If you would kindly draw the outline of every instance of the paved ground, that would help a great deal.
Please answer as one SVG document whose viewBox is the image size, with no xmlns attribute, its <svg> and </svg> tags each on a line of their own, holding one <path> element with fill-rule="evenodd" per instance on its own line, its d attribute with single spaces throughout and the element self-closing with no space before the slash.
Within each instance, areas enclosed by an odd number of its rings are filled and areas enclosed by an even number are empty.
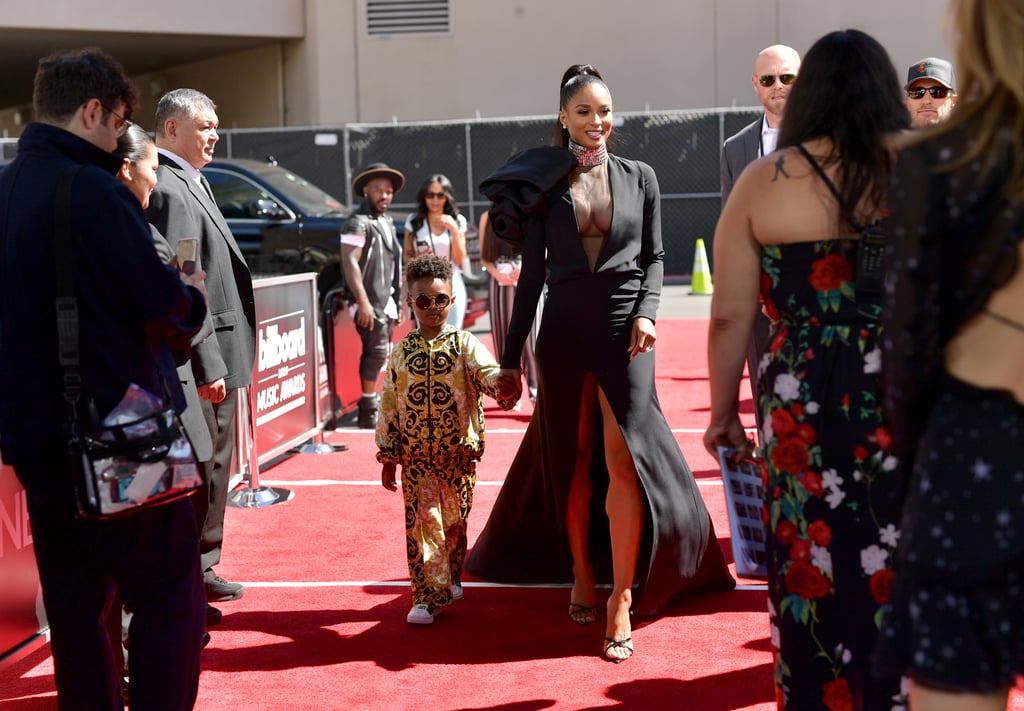
<svg viewBox="0 0 1024 711">
<path fill-rule="evenodd" d="M 670 284 L 663 287 L 661 304 L 658 315 L 659 318 L 708 318 L 710 313 L 711 294 L 706 295 L 690 294 L 690 284 Z"/>
</svg>

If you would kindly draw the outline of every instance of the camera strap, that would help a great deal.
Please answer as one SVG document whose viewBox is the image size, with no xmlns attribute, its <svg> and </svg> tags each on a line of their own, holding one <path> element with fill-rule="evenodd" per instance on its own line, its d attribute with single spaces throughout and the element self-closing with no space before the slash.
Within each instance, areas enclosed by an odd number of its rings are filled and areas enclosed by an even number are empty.
<svg viewBox="0 0 1024 711">
<path fill-rule="evenodd" d="M 860 233 L 865 229 L 865 225 L 859 222 L 854 216 L 851 210 L 847 206 L 838 190 L 834 184 L 829 178 L 820 165 L 801 143 L 795 146 L 802 154 L 824 183 L 835 198 L 847 221 L 856 232 Z"/>
<path fill-rule="evenodd" d="M 810 154 L 801 143 L 796 146 L 834 196 L 847 221 L 858 234 L 855 268 L 856 282 L 856 289 L 859 293 L 870 296 L 875 296 L 881 292 L 885 244 L 885 234 L 877 219 L 868 224 L 862 224 L 844 202 L 838 190 L 815 159 Z"/>
</svg>

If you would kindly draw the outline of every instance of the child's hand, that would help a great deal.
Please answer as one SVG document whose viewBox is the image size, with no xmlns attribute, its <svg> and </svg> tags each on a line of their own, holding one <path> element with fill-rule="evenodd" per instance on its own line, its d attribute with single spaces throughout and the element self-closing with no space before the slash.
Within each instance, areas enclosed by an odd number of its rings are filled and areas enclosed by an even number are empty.
<svg viewBox="0 0 1024 711">
<path fill-rule="evenodd" d="M 501 409 L 507 411 L 513 409 L 515 405 L 522 395 L 521 374 L 521 370 L 517 369 L 508 369 L 502 368 L 496 382 L 496 399 Z"/>
<path fill-rule="evenodd" d="M 496 390 L 499 397 L 504 400 L 509 399 L 518 400 L 522 393 L 521 375 L 522 371 L 518 369 L 510 369 L 502 368 L 499 373 L 496 383 Z"/>
<path fill-rule="evenodd" d="M 382 472 L 381 479 L 383 487 L 390 491 L 397 491 L 398 487 L 396 481 L 396 476 L 397 464 L 392 462 L 382 464 Z"/>
<path fill-rule="evenodd" d="M 499 395 L 496 399 L 496 402 L 501 410 L 506 411 L 514 410 L 519 400 L 519 397 L 504 398 Z"/>
</svg>

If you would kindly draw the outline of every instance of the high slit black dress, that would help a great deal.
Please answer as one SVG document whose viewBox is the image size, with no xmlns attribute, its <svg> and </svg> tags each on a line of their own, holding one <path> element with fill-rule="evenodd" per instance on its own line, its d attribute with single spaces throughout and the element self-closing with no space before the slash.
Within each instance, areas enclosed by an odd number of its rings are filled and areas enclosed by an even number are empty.
<svg viewBox="0 0 1024 711">
<path fill-rule="evenodd" d="M 654 321 L 662 287 L 663 267 L 658 184 L 653 170 L 645 164 L 609 155 L 608 168 L 614 210 L 611 228 L 594 269 L 590 269 L 578 230 L 567 175 L 574 160 L 519 223 L 523 265 L 501 365 L 516 369 L 546 277 L 548 292 L 536 346 L 540 391 L 533 417 L 486 524 L 469 555 L 466 570 L 484 580 L 513 583 L 571 583 L 572 560 L 565 531 L 565 516 L 576 456 L 577 430 L 585 376 L 592 373 L 608 400 L 638 472 L 644 495 L 644 524 L 635 580 L 634 615 L 650 617 L 661 613 L 674 598 L 685 593 L 731 589 L 735 584 L 727 569 L 705 504 L 662 412 L 654 386 L 655 350 L 628 360 L 633 318 L 644 316 Z M 596 428 L 591 470 L 594 492 L 591 504 L 589 550 L 597 583 L 612 583 L 609 523 L 604 508 L 608 482 L 601 432 Z M 482 188 L 499 206 L 508 185 L 485 181 Z M 522 152 L 512 160 L 529 161 L 531 152 L 559 150 L 548 148 Z"/>
</svg>

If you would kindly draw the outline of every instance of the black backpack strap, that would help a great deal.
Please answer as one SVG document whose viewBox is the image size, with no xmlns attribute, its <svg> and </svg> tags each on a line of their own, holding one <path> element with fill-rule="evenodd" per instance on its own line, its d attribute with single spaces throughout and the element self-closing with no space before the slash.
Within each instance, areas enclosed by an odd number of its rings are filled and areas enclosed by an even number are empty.
<svg viewBox="0 0 1024 711">
<path fill-rule="evenodd" d="M 63 369 L 63 386 L 65 399 L 69 404 L 70 417 L 73 422 L 77 417 L 77 406 L 81 391 L 81 377 L 79 369 L 79 312 L 74 288 L 73 257 L 73 244 L 71 236 L 71 198 L 73 183 L 82 165 L 75 165 L 63 173 L 58 183 L 55 206 L 56 315 L 57 319 L 59 361 Z"/>
</svg>

